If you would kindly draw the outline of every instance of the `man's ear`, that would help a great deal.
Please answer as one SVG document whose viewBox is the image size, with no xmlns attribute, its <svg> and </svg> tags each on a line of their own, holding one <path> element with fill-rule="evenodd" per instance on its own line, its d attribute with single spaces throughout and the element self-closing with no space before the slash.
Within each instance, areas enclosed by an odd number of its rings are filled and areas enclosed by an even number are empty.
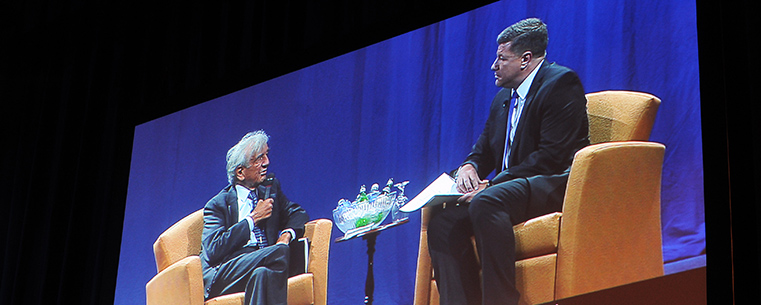
<svg viewBox="0 0 761 305">
<path fill-rule="evenodd" d="M 244 167 L 242 166 L 240 166 L 236 168 L 235 173 L 235 177 L 236 177 L 238 181 L 242 181 L 246 178 L 245 177 L 243 173 Z"/>
<path fill-rule="evenodd" d="M 533 55 L 531 51 L 525 51 L 521 56 L 520 60 L 521 62 L 521 70 L 526 69 L 533 58 Z"/>
</svg>

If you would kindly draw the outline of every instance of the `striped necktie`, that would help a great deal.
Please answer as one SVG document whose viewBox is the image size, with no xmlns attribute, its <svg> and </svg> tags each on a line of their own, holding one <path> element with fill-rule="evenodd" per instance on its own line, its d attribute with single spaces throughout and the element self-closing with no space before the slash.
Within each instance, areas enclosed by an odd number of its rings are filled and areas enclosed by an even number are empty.
<svg viewBox="0 0 761 305">
<path fill-rule="evenodd" d="M 503 159 L 502 170 L 506 169 L 508 166 L 508 160 L 510 152 L 512 141 L 511 134 L 513 126 L 513 118 L 514 112 L 518 102 L 518 97 L 517 90 L 513 90 L 508 111 L 507 117 L 505 142 Z"/>
<path fill-rule="evenodd" d="M 256 238 L 256 243 L 259 248 L 267 247 L 268 243 L 268 242 L 263 229 L 259 228 L 258 225 L 254 225 L 252 231 L 254 234 Z M 254 191 L 252 190 L 249 194 L 248 199 L 251 200 L 252 212 L 255 209 L 257 201 L 257 196 L 256 196 Z"/>
</svg>

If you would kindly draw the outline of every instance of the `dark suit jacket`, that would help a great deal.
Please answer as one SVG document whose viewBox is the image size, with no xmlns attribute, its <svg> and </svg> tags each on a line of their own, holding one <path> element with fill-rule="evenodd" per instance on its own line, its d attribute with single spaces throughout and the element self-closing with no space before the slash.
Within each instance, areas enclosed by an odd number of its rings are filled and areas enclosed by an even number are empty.
<svg viewBox="0 0 761 305">
<path fill-rule="evenodd" d="M 545 60 L 542 64 L 530 87 L 516 131 L 507 170 L 499 172 L 503 159 L 508 109 L 511 89 L 501 89 L 491 103 L 489 118 L 482 133 L 463 164 L 472 163 L 483 180 L 491 171 L 498 169 L 497 175 L 490 181 L 492 185 L 521 177 L 525 178 L 540 175 L 567 175 L 575 153 L 580 149 L 589 144 L 588 127 L 584 89 L 576 73 L 565 67 L 553 63 L 549 63 Z"/>
<path fill-rule="evenodd" d="M 210 281 L 213 277 L 217 266 L 243 253 L 253 251 L 252 247 L 243 248 L 250 238 L 250 231 L 247 221 L 238 221 L 238 202 L 236 188 L 232 185 L 228 185 L 207 203 L 204 208 L 204 227 L 202 237 L 202 249 L 201 256 L 205 282 Z M 294 241 L 303 236 L 304 226 L 308 219 L 306 211 L 297 204 L 289 200 L 281 191 L 279 180 L 273 177 L 270 186 L 260 185 L 256 190 L 259 199 L 274 198 L 272 216 L 264 221 L 263 227 L 269 244 L 276 243 L 280 232 L 285 229 L 290 228 L 294 230 L 297 236 L 292 237 Z"/>
</svg>

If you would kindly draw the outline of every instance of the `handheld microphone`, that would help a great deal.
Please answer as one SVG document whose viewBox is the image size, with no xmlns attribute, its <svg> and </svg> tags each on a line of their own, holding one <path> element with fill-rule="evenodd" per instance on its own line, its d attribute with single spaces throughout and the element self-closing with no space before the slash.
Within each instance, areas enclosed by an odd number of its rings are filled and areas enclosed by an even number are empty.
<svg viewBox="0 0 761 305">
<path fill-rule="evenodd" d="M 271 173 L 267 173 L 265 180 L 260 184 L 267 186 L 272 184 L 275 176 L 275 174 L 270 172 Z"/>
<path fill-rule="evenodd" d="M 272 185 L 274 181 L 274 177 L 275 177 L 274 173 L 268 173 L 265 179 L 265 180 L 260 184 L 265 187 L 265 192 L 264 199 L 268 198 L 274 198 L 274 195 L 270 197 L 270 190 Z"/>
</svg>

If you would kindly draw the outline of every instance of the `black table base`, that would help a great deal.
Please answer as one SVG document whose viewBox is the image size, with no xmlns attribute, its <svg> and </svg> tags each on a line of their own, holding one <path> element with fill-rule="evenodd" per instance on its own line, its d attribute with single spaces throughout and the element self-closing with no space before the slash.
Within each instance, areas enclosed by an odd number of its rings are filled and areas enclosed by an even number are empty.
<svg viewBox="0 0 761 305">
<path fill-rule="evenodd" d="M 389 224 L 380 226 L 377 228 L 349 237 L 344 236 L 335 240 L 335 242 L 341 242 L 353 239 L 361 236 L 367 242 L 367 250 L 368 260 L 367 273 L 365 287 L 365 295 L 364 304 L 371 305 L 373 302 L 374 286 L 373 261 L 377 236 L 383 231 L 390 228 L 409 222 L 408 217 Z"/>
<path fill-rule="evenodd" d="M 376 239 L 379 232 L 363 236 L 367 243 L 367 250 L 368 260 L 367 273 L 365 287 L 365 298 L 364 303 L 370 305 L 373 303 L 374 284 L 373 263 L 373 258 L 374 256 Z"/>
</svg>

